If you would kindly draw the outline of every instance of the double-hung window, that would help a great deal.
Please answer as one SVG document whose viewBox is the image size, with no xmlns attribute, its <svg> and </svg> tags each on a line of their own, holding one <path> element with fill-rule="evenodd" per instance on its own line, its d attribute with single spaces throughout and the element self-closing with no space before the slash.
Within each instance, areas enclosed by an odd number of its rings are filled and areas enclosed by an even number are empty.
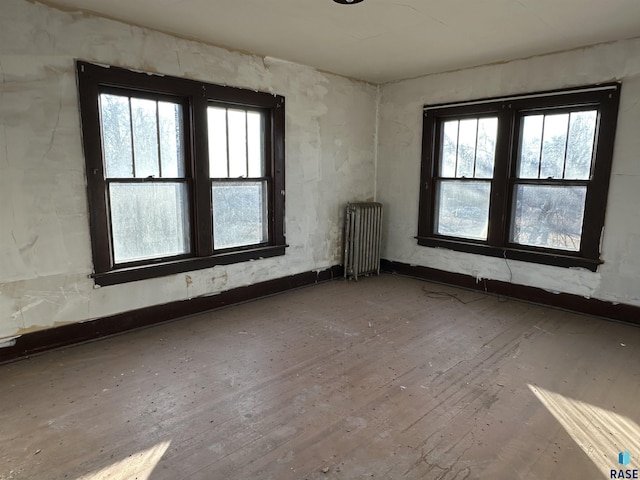
<svg viewBox="0 0 640 480">
<path fill-rule="evenodd" d="M 86 158 L 92 245 L 96 284 L 107 285 L 284 254 L 284 98 L 277 95 L 221 86 L 172 77 L 148 74 L 77 62 L 84 149 Z"/>
<path fill-rule="evenodd" d="M 99 94 L 99 108 L 103 149 L 105 191 L 109 209 L 114 264 L 127 264 L 157 258 L 188 256 L 192 252 L 190 203 L 188 199 L 189 185 L 185 167 L 183 124 L 183 105 L 170 97 L 163 100 L 145 98 L 141 95 L 115 89 L 108 89 Z"/>
<path fill-rule="evenodd" d="M 212 104 L 207 109 L 209 149 L 209 161 L 212 190 L 214 249 L 220 250 L 267 242 L 268 237 L 267 206 L 267 195 L 270 179 L 265 175 L 264 156 L 265 147 L 263 138 L 264 124 L 263 114 L 259 111 Z"/>
<path fill-rule="evenodd" d="M 422 245 L 568 267 L 583 267 L 595 271 L 600 261 L 600 240 L 604 222 L 620 88 L 618 83 L 559 91 L 424 107 L 423 144 L 418 241 Z"/>
</svg>

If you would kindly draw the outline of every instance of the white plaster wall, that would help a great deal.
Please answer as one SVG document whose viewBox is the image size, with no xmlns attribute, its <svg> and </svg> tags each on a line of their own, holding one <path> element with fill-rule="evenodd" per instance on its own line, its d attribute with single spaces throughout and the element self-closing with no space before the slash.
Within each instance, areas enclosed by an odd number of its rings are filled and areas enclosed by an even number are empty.
<svg viewBox="0 0 640 480">
<path fill-rule="evenodd" d="M 381 89 L 377 186 L 377 197 L 385 206 L 386 219 L 383 257 L 392 260 L 470 275 L 479 278 L 494 279 L 616 302 L 640 305 L 640 38 L 540 57 L 428 76 L 384 85 Z M 417 229 L 423 105 L 554 89 L 610 81 L 619 80 L 623 82 L 610 189 L 602 248 L 603 265 L 595 273 L 584 270 L 553 267 L 494 258 L 418 246 L 415 239 Z"/>
<path fill-rule="evenodd" d="M 100 317 L 132 309 L 219 292 L 228 289 L 340 263 L 341 213 L 343 204 L 352 199 L 363 200 L 374 196 L 376 86 L 318 72 L 312 68 L 235 52 L 104 19 L 68 13 L 22 0 L 2 0 L 0 19 L 0 241 L 0 339 L 33 330 Z M 85 178 L 74 65 L 75 58 L 101 63 L 277 93 L 286 96 L 286 230 L 289 247 L 285 256 L 98 289 L 89 277 L 92 270 Z"/>
</svg>

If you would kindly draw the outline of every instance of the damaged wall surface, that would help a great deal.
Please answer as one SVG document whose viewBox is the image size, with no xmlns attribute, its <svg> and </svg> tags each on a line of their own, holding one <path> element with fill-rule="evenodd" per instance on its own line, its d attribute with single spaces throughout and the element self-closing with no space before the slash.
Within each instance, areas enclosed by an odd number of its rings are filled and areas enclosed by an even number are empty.
<svg viewBox="0 0 640 480">
<path fill-rule="evenodd" d="M 319 270 L 341 263 L 342 209 L 346 201 L 372 199 L 375 187 L 375 142 L 377 87 L 291 63 L 239 53 L 100 18 L 61 11 L 22 0 L 3 0 L 0 21 L 0 246 L 0 341 L 26 332 L 97 318 L 143 307 L 196 297 L 310 270 Z M 286 235 L 289 246 L 285 256 L 203 270 L 122 285 L 94 288 L 85 175 L 74 59 L 281 94 L 286 97 Z"/>
<path fill-rule="evenodd" d="M 637 206 L 640 202 L 640 136 L 637 129 L 640 124 L 640 39 L 635 39 L 550 55 L 429 76 L 388 84 L 381 87 L 377 189 L 377 198 L 386 208 L 383 257 L 391 260 L 469 275 L 479 279 L 492 279 L 614 302 L 640 305 L 640 210 Z M 623 81 L 604 233 L 602 239 L 601 258 L 604 262 L 595 273 L 586 270 L 561 268 L 419 246 L 414 238 L 417 234 L 420 167 L 422 132 L 422 106 L 427 105 L 494 97 L 615 81 Z"/>
<path fill-rule="evenodd" d="M 135 309 L 217 293 L 238 287 L 341 264 L 342 211 L 345 202 L 375 199 L 384 203 L 383 258 L 442 270 L 633 305 L 640 305 L 640 215 L 639 202 L 640 156 L 640 38 L 551 55 L 411 79 L 378 87 L 287 62 L 236 52 L 97 17 L 61 11 L 26 0 L 3 0 L 0 21 L 0 312 L 0 343 L 23 333 L 103 317 Z M 84 161 L 74 63 L 75 59 L 281 94 L 286 97 L 286 236 L 289 247 L 285 256 L 202 270 L 121 285 L 94 288 Z M 414 238 L 417 231 L 423 105 L 531 92 L 612 81 L 621 80 L 623 84 L 602 250 L 603 263 L 596 272 L 547 266 L 418 246 Z"/>
</svg>

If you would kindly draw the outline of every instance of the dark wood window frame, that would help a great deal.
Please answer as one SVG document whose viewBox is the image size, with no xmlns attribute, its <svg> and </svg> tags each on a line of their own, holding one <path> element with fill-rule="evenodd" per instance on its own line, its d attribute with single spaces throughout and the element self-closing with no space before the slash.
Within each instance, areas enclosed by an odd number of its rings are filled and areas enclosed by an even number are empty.
<svg viewBox="0 0 640 480">
<path fill-rule="evenodd" d="M 489 256 L 564 267 L 581 267 L 595 272 L 602 261 L 600 257 L 600 244 L 604 223 L 616 127 L 621 83 L 606 84 L 512 96 L 429 106 L 424 106 L 422 158 L 417 242 L 421 246 L 436 247 Z M 516 177 L 516 166 L 520 132 L 520 122 L 525 114 L 574 111 L 586 107 L 597 110 L 596 135 L 593 150 L 590 179 L 578 183 L 587 187 L 580 249 L 576 252 L 518 244 L 509 241 L 514 186 L 522 181 Z M 437 234 L 435 230 L 436 186 L 438 175 L 442 125 L 444 121 L 483 117 L 496 116 L 498 120 L 494 170 L 491 185 L 487 240 L 473 240 Z M 571 185 L 571 181 L 554 180 L 554 185 Z"/>
<path fill-rule="evenodd" d="M 76 61 L 83 142 L 86 165 L 92 249 L 94 265 L 93 277 L 97 285 L 105 286 L 258 259 L 283 255 L 287 246 L 284 231 L 285 178 L 284 173 L 285 125 L 285 99 L 280 95 L 206 83 L 182 78 L 137 72 L 117 67 L 108 67 L 81 61 Z M 130 95 L 153 99 L 171 99 L 183 106 L 183 122 L 186 180 L 189 185 L 189 200 L 191 227 L 191 254 L 120 264 L 114 264 L 110 226 L 106 176 L 103 155 L 99 106 L 99 95 L 104 92 L 123 91 Z M 268 242 L 214 252 L 212 234 L 212 207 L 207 134 L 207 106 L 213 104 L 264 111 L 265 177 L 269 184 L 267 198 Z"/>
</svg>

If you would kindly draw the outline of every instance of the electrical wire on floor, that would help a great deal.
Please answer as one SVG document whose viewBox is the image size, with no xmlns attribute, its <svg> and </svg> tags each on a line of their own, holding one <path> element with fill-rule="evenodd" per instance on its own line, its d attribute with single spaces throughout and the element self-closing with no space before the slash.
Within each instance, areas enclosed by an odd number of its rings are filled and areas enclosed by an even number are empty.
<svg viewBox="0 0 640 480">
<path fill-rule="evenodd" d="M 466 301 L 463 300 L 456 295 L 452 293 L 441 291 L 430 290 L 425 287 L 421 288 L 428 298 L 437 299 L 445 299 L 452 298 L 460 303 L 465 305 L 485 299 L 487 297 L 483 296 Z M 506 250 L 503 250 L 503 257 L 509 272 L 509 284 L 511 284 L 513 279 L 513 272 L 508 262 L 508 259 L 506 255 Z M 501 295 L 496 293 L 495 296 L 498 302 L 503 303 L 510 301 L 510 297 Z M 484 285 L 484 295 L 491 295 L 487 289 L 486 280 L 482 278 Z"/>
<path fill-rule="evenodd" d="M 456 295 L 452 293 L 441 291 L 430 290 L 425 287 L 421 288 L 428 298 L 437 299 L 446 299 L 450 298 L 454 299 L 460 303 L 465 305 L 479 301 L 483 300 L 487 297 L 483 296 L 466 301 L 463 300 Z"/>
</svg>

